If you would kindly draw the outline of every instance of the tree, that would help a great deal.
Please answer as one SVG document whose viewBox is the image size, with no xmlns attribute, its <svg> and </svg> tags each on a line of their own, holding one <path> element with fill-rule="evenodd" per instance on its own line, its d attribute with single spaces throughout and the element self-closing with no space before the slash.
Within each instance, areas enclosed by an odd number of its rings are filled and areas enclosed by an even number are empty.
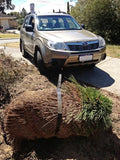
<svg viewBox="0 0 120 160">
<path fill-rule="evenodd" d="M 15 16 L 17 19 L 21 17 L 20 13 L 18 12 L 11 12 L 7 15 Z"/>
<path fill-rule="evenodd" d="M 26 10 L 25 11 L 24 7 L 20 13 L 20 17 L 18 19 L 18 24 L 21 25 L 22 25 L 23 21 L 24 21 L 24 17 L 28 14 Z"/>
<path fill-rule="evenodd" d="M 110 43 L 119 44 L 120 42 L 120 4 L 119 0 L 78 0 L 78 2 L 76 6 L 72 8 L 71 14 L 77 19 L 79 23 L 84 23 L 87 27 L 89 30 L 93 31 L 97 34 L 101 35 L 102 36 Z"/>
<path fill-rule="evenodd" d="M 72 16 L 74 16 L 76 20 L 80 23 L 84 23 L 83 22 L 86 24 L 88 24 L 84 22 L 86 22 L 86 17 L 85 12 L 86 10 L 87 0 L 78 0 L 78 3 L 77 1 L 76 6 L 71 8 L 71 12 Z"/>
<path fill-rule="evenodd" d="M 5 10 L 6 9 L 12 9 L 10 10 L 14 9 L 15 6 L 10 2 L 13 0 L 0 0 L 0 12 L 4 13 L 6 12 L 4 12 Z"/>
<path fill-rule="evenodd" d="M 27 12 L 24 7 L 21 12 L 21 17 L 23 17 L 24 18 L 27 14 Z"/>
<path fill-rule="evenodd" d="M 18 28 L 20 28 L 23 23 L 24 19 L 24 17 L 28 14 L 26 10 L 23 8 L 21 12 L 13 12 L 9 13 L 9 15 L 14 16 L 17 18 L 18 19 L 16 19 L 19 25 Z"/>
</svg>

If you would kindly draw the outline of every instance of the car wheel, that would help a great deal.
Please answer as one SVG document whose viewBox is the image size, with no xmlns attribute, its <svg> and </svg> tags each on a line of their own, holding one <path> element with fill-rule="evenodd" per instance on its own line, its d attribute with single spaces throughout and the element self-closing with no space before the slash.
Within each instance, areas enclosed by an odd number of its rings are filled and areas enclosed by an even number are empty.
<svg viewBox="0 0 120 160">
<path fill-rule="evenodd" d="M 45 72 L 46 68 L 45 67 L 45 65 L 41 55 L 40 50 L 37 50 L 36 57 L 36 62 L 37 66 L 41 73 Z"/>
<path fill-rule="evenodd" d="M 26 58 L 27 58 L 28 54 L 25 50 L 23 41 L 22 43 L 22 56 Z"/>
<path fill-rule="evenodd" d="M 20 40 L 20 46 L 19 44 L 20 50 L 21 53 L 22 51 L 22 40 Z"/>
</svg>

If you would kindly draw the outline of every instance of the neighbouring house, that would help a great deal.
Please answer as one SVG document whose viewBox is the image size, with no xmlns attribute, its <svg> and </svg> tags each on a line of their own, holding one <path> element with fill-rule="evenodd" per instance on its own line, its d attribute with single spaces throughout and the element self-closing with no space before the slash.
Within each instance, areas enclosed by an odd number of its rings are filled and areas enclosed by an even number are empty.
<svg viewBox="0 0 120 160">
<path fill-rule="evenodd" d="M 17 20 L 16 22 L 16 17 L 15 17 L 1 13 L 0 14 L 0 26 L 4 29 L 16 28 L 18 25 Z"/>
</svg>

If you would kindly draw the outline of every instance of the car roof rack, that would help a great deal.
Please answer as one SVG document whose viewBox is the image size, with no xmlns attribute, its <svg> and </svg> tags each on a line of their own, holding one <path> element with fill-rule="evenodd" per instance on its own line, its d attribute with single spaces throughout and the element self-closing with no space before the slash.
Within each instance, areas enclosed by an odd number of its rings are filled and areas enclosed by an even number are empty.
<svg viewBox="0 0 120 160">
<path fill-rule="evenodd" d="M 54 13 L 58 13 L 69 14 L 63 11 L 58 11 L 60 12 L 52 12 Z"/>
</svg>

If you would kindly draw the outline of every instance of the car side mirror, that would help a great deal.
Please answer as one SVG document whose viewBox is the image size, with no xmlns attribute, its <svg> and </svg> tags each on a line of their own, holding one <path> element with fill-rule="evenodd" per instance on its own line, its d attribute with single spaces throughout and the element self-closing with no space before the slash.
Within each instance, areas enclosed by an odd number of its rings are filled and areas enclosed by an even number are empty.
<svg viewBox="0 0 120 160">
<path fill-rule="evenodd" d="M 85 24 L 81 24 L 81 26 L 84 30 L 85 28 Z"/>
<path fill-rule="evenodd" d="M 25 28 L 27 32 L 33 32 L 33 28 L 34 29 L 32 25 L 25 25 Z"/>
</svg>

